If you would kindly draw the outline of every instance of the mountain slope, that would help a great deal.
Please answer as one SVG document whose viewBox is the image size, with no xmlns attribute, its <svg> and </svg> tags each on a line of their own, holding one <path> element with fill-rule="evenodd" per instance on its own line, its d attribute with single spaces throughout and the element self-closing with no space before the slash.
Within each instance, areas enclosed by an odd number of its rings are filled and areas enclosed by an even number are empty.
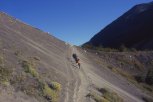
<svg viewBox="0 0 153 102">
<path fill-rule="evenodd" d="M 127 80 L 127 79 L 119 75 L 114 73 L 107 68 L 105 61 L 101 61 L 98 56 L 93 53 L 87 52 L 79 47 L 72 46 L 36 28 L 30 26 L 19 21 L 12 17 L 11 17 L 4 13 L 0 13 L 0 77 L 0 102 L 48 102 L 94 102 L 98 100 L 100 102 L 105 100 L 107 102 L 113 100 L 117 102 L 142 102 L 145 100 L 142 98 L 153 98 L 142 90 L 138 88 Z M 77 53 L 81 61 L 81 68 L 80 70 L 72 57 L 72 53 Z"/>
<path fill-rule="evenodd" d="M 90 44 L 96 46 L 110 47 L 114 48 L 118 48 L 123 45 L 124 45 L 127 47 L 141 49 L 153 49 L 153 18 L 152 20 L 153 14 L 153 2 L 149 3 L 141 4 L 135 6 L 127 12 L 117 19 L 107 26 L 97 34 L 87 43 L 85 44 Z"/>
<path fill-rule="evenodd" d="M 9 82 L 15 91 L 13 91 L 16 95 L 13 94 L 11 100 L 10 98 L 10 102 L 13 100 L 16 102 L 21 101 L 26 101 L 24 97 L 28 97 L 21 94 L 23 97 L 23 99 L 20 99 L 20 94 L 18 96 L 18 93 L 34 89 L 35 94 L 32 96 L 35 96 L 38 102 L 39 99 L 41 102 L 45 102 L 45 98 L 40 98 L 39 94 L 45 93 L 43 92 L 36 92 L 40 89 L 39 85 L 40 85 L 38 80 L 42 80 L 41 82 L 44 84 L 52 81 L 59 82 L 63 87 L 67 87 L 67 80 L 68 82 L 67 75 L 67 65 L 65 61 L 67 60 L 67 53 L 68 47 L 65 43 L 50 35 L 41 31 L 41 30 L 32 27 L 19 21 L 12 17 L 11 17 L 4 13 L 0 13 L 0 39 L 1 47 L 0 45 L 1 51 L 1 56 L 4 60 L 5 67 L 8 67 L 8 69 L 14 70 L 11 76 L 14 76 L 8 80 L 10 80 Z M 36 67 L 34 71 L 33 70 L 28 73 L 26 73 L 25 68 L 24 70 L 22 63 L 24 62 L 29 62 L 33 64 L 36 64 Z M 32 77 L 32 76 L 28 74 L 34 74 L 32 73 L 37 73 L 39 74 L 39 78 Z M 65 97 L 64 93 L 67 92 L 63 88 L 61 97 Z M 15 78 L 18 78 L 20 75 L 20 80 L 25 77 L 26 80 L 19 81 Z M 31 81 L 37 83 L 35 87 L 31 85 Z M 27 102 L 33 102 L 33 99 L 32 99 L 27 98 L 30 100 Z M 31 89 L 27 89 L 28 87 L 26 86 L 30 86 Z M 31 92 L 29 92 L 29 94 L 34 94 Z M 4 99 L 6 97 L 0 98 L 0 99 Z M 5 102 L 9 102 L 9 98 L 8 100 L 6 99 L 7 101 Z M 13 98 L 13 97 L 17 97 L 18 98 Z"/>
</svg>

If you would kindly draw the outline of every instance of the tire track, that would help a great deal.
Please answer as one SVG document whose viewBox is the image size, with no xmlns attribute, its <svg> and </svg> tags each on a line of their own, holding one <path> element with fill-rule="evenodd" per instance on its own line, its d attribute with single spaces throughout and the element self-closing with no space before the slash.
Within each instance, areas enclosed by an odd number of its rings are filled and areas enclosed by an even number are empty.
<svg viewBox="0 0 153 102">
<path fill-rule="evenodd" d="M 71 46 L 67 46 L 69 47 L 66 49 L 68 49 L 66 55 L 66 59 L 68 60 L 65 60 L 66 69 L 67 71 L 67 75 L 70 75 L 68 76 L 67 77 L 66 93 L 66 97 L 64 101 L 65 102 L 76 102 L 76 100 L 78 97 L 77 91 L 80 84 L 80 78 L 78 76 L 77 72 L 75 72 L 75 71 L 71 64 L 73 63 L 70 61 L 72 59 L 71 55 L 72 57 L 72 51 L 73 51 Z"/>
<path fill-rule="evenodd" d="M 79 90 L 75 93 L 79 95 L 78 96 L 77 100 L 74 101 L 77 102 L 90 102 L 90 99 L 86 97 L 87 95 L 90 91 L 91 81 L 85 72 L 83 62 L 81 65 L 81 70 L 80 68 L 78 74 L 81 80 L 81 82 L 79 88 Z M 77 53 L 78 54 L 80 53 L 74 48 L 73 47 L 73 52 Z"/>
</svg>

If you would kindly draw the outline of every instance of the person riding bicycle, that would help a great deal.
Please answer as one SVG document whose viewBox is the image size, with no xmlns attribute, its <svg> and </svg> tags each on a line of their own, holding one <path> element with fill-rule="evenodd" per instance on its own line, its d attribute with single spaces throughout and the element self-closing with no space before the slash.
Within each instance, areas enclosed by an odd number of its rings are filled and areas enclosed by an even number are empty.
<svg viewBox="0 0 153 102">
<path fill-rule="evenodd" d="M 75 61 L 79 67 L 80 69 L 81 63 L 80 65 L 80 60 L 76 54 L 75 52 L 73 55 L 72 55 L 75 60 Z"/>
<path fill-rule="evenodd" d="M 81 63 L 80 65 L 80 59 L 78 58 L 76 62 L 78 65 L 80 69 L 80 67 Z"/>
</svg>

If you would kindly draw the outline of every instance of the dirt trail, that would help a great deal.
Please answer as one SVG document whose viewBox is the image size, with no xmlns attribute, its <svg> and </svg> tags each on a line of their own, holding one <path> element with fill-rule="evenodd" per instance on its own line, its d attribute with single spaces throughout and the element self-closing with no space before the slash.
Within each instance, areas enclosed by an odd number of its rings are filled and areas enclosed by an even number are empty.
<svg viewBox="0 0 153 102">
<path fill-rule="evenodd" d="M 74 67 L 74 62 L 72 56 L 73 51 L 72 53 L 72 47 L 70 46 L 68 46 L 68 50 L 66 54 L 66 58 L 65 63 L 67 69 L 66 70 L 68 76 L 67 79 L 67 83 L 65 93 L 65 98 L 64 102 L 76 102 L 76 101 L 78 97 L 78 91 L 80 84 L 81 79 L 80 78 L 77 72 L 76 67 Z M 72 90 L 74 91 L 71 91 Z"/>
<path fill-rule="evenodd" d="M 90 88 L 89 90 L 90 82 L 83 68 L 79 69 L 74 60 L 72 57 L 73 52 L 74 53 L 78 53 L 75 51 L 77 50 L 73 48 L 75 47 L 69 46 L 68 45 L 68 50 L 66 54 L 66 56 L 67 60 L 65 60 L 65 64 L 67 69 L 66 69 L 68 77 L 67 78 L 67 84 L 65 90 L 65 97 L 64 102 L 90 102 L 88 98 L 86 98 L 86 96 L 89 92 Z M 74 91 L 71 91 L 72 90 Z"/>
<path fill-rule="evenodd" d="M 98 72 L 98 66 L 93 65 L 88 58 L 85 57 L 83 53 L 78 50 L 74 47 L 69 47 L 68 54 L 67 52 L 67 57 L 69 57 L 69 62 L 67 62 L 67 72 L 68 74 L 72 73 L 72 74 L 68 79 L 67 88 L 66 97 L 64 102 L 91 102 L 90 98 L 88 97 L 86 97 L 90 92 L 93 88 L 92 85 L 94 85 L 100 87 L 106 87 L 114 91 L 120 95 L 124 100 L 126 102 L 144 102 L 137 96 L 135 96 L 119 87 L 120 86 L 117 86 L 112 83 L 111 84 L 111 80 L 107 80 L 103 78 L 100 74 L 96 73 L 97 70 Z M 77 53 L 79 57 L 81 60 L 81 69 L 78 69 L 73 62 L 72 53 Z M 69 91 L 70 84 L 72 79 L 73 79 L 74 90 L 71 94 Z M 131 90 L 134 91 L 139 92 L 136 88 L 135 90 Z M 114 80 L 119 82 L 121 80 Z M 129 88 L 129 90 L 131 86 L 130 86 L 126 88 Z M 105 74 L 104 73 L 101 73 L 101 74 Z M 108 74 L 109 73 L 105 73 L 106 74 Z"/>
</svg>

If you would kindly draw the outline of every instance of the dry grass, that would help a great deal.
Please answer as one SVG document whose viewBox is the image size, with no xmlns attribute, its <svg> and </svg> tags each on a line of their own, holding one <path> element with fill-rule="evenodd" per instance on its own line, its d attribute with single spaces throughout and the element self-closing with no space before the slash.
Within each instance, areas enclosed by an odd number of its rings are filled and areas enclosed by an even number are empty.
<svg viewBox="0 0 153 102">
<path fill-rule="evenodd" d="M 33 92 L 37 92 L 37 94 L 38 94 L 42 97 L 43 97 L 50 102 L 57 102 L 59 97 L 59 93 L 61 90 L 61 84 L 60 84 L 57 82 L 52 82 L 48 84 L 45 81 L 41 75 L 39 75 L 39 74 L 36 70 L 36 62 L 34 61 L 40 61 L 40 58 L 36 57 L 32 58 L 34 57 L 30 58 L 29 60 L 23 60 L 21 64 L 25 71 L 25 72 L 30 74 L 31 76 L 35 78 L 36 82 L 39 85 L 33 86 L 32 84 L 32 87 L 29 83 L 24 89 L 24 86 L 23 88 L 25 93 L 29 95 L 33 95 L 33 93 L 36 94 Z M 29 84 L 29 87 L 30 88 L 25 88 L 28 87 Z"/>
<path fill-rule="evenodd" d="M 153 68 L 150 68 L 145 79 L 146 83 L 150 85 L 153 85 Z"/>
<path fill-rule="evenodd" d="M 4 65 L 4 59 L 1 55 L 0 58 L 0 84 L 5 85 L 5 86 L 9 85 L 12 72 L 10 69 L 5 66 Z"/>
<path fill-rule="evenodd" d="M 1 65 L 0 68 L 0 84 L 7 85 L 8 85 L 10 80 L 11 72 L 8 68 L 3 68 Z"/>
<path fill-rule="evenodd" d="M 43 96 L 47 98 L 45 99 L 47 99 L 52 102 L 57 102 L 58 100 L 58 92 L 57 92 L 49 87 L 46 83 L 45 83 L 43 87 Z"/>
<path fill-rule="evenodd" d="M 97 102 L 110 102 L 108 100 L 101 96 L 93 92 L 91 94 L 90 92 L 87 96 L 92 98 L 93 99 Z"/>
<path fill-rule="evenodd" d="M 108 66 L 108 68 L 112 70 L 114 72 L 124 77 L 130 82 L 132 83 L 139 88 L 150 93 L 151 96 L 153 92 L 153 86 L 143 83 L 139 83 L 134 76 L 131 75 L 126 72 L 125 72 L 122 70 L 117 68 L 111 67 L 113 66 Z M 150 80 L 149 82 L 151 83 Z M 149 78 L 150 78 L 150 77 L 149 76 Z M 151 78 L 152 78 L 152 77 L 151 76 Z"/>
<path fill-rule="evenodd" d="M 104 88 L 99 88 L 101 89 L 97 89 L 101 94 L 93 92 L 89 93 L 87 96 L 92 98 L 93 99 L 97 102 L 123 102 L 123 99 L 120 97 L 119 97 L 117 93 L 113 92 L 108 89 Z"/>
<path fill-rule="evenodd" d="M 144 88 L 150 92 L 152 92 L 153 94 L 153 86 L 151 86 L 146 84 L 142 84 L 143 88 Z"/>
<path fill-rule="evenodd" d="M 57 82 L 51 82 L 49 85 L 50 87 L 56 91 L 60 91 L 61 89 L 61 84 Z"/>
<path fill-rule="evenodd" d="M 114 72 L 123 76 L 124 77 L 125 77 L 129 80 L 131 81 L 135 81 L 135 78 L 129 74 L 125 72 L 118 68 L 116 68 L 112 66 L 106 66 Z"/>
<path fill-rule="evenodd" d="M 144 67 L 144 65 L 138 60 L 133 57 L 134 58 L 130 58 L 131 55 L 129 55 L 129 58 L 126 58 L 126 56 L 116 56 L 115 60 L 117 61 L 115 62 L 119 64 L 123 67 L 128 67 L 126 68 L 132 67 L 138 70 L 142 70 Z"/>
<path fill-rule="evenodd" d="M 33 77 L 38 77 L 39 75 L 35 68 L 36 68 L 34 62 L 30 61 L 28 61 L 24 60 L 23 62 L 22 60 L 22 66 L 24 69 L 26 73 L 30 73 Z"/>
<path fill-rule="evenodd" d="M 120 97 L 119 97 L 117 93 L 113 92 L 108 89 L 104 88 L 100 88 L 102 89 L 98 89 L 103 95 L 102 96 L 110 102 L 123 102 L 123 99 Z"/>
</svg>

